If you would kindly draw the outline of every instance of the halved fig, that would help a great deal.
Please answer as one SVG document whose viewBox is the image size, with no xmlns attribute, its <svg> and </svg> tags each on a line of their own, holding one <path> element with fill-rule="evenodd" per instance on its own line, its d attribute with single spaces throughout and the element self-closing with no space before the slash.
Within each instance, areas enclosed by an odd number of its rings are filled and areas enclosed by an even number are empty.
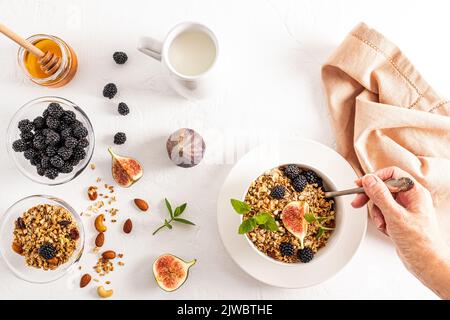
<svg viewBox="0 0 450 320">
<path fill-rule="evenodd" d="M 155 261 L 153 265 L 153 271 L 155 279 L 158 285 L 164 290 L 169 292 L 173 291 L 177 289 L 184 284 L 188 277 L 190 267 L 196 263 L 196 259 L 189 262 L 187 262 L 173 255 L 169 254 L 164 254 Z"/>
<path fill-rule="evenodd" d="M 299 201 L 294 201 L 286 205 L 282 212 L 282 216 L 281 216 L 283 224 L 288 231 L 300 240 L 301 248 L 305 247 L 304 246 L 304 239 L 307 233 L 308 227 L 308 223 L 305 218 L 305 214 L 309 213 L 309 206 L 307 202 Z"/>
<path fill-rule="evenodd" d="M 129 187 L 139 180 L 143 175 L 143 170 L 141 164 L 136 160 L 130 157 L 121 156 L 115 153 L 112 148 L 107 148 L 112 157 L 112 175 L 114 179 L 120 186 L 125 187 Z"/>
</svg>

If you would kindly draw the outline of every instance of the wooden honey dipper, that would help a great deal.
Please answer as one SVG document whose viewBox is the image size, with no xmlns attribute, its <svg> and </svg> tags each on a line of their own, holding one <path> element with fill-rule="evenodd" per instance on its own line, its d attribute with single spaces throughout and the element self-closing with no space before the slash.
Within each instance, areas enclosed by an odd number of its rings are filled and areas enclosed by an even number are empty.
<svg viewBox="0 0 450 320">
<path fill-rule="evenodd" d="M 45 52 L 45 53 L 41 50 L 28 41 L 17 34 L 1 23 L 0 24 L 0 32 L 15 42 L 38 58 L 38 62 L 42 71 L 47 74 L 50 75 L 54 74 L 59 68 L 61 64 L 61 58 L 49 51 Z"/>
</svg>

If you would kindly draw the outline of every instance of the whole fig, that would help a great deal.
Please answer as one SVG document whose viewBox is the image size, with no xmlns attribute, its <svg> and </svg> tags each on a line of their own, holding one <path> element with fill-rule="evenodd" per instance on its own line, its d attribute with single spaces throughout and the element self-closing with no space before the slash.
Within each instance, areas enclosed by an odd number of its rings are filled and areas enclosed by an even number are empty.
<svg viewBox="0 0 450 320">
<path fill-rule="evenodd" d="M 195 166 L 200 163 L 203 158 L 206 146 L 204 141 L 201 135 L 192 129 L 187 128 L 183 128 L 176 131 L 170 135 L 167 141 L 166 146 L 169 158 L 178 166 L 185 168 L 189 168 Z"/>
</svg>

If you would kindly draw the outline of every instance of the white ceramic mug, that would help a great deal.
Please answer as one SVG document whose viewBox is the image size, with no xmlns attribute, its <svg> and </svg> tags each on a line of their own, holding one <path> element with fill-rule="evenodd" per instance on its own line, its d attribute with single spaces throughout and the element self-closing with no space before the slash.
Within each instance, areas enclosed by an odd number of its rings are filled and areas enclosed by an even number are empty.
<svg viewBox="0 0 450 320">
<path fill-rule="evenodd" d="M 168 78 L 169 82 L 178 93 L 187 98 L 195 97 L 198 98 L 204 97 L 210 90 L 207 88 L 211 86 L 211 71 L 217 59 L 218 53 L 218 42 L 213 32 L 208 28 L 202 24 L 191 22 L 185 22 L 177 25 L 169 32 L 163 42 L 150 37 L 141 37 L 138 47 L 138 50 L 147 55 L 160 61 Z"/>
</svg>

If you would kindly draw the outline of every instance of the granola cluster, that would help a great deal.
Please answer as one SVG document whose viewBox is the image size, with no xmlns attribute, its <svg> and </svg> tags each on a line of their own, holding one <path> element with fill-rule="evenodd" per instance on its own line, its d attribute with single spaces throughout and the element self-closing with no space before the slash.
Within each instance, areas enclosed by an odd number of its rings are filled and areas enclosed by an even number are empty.
<svg viewBox="0 0 450 320">
<path fill-rule="evenodd" d="M 335 220 L 334 201 L 326 199 L 323 190 L 315 184 L 309 184 L 300 192 L 295 191 L 289 178 L 284 175 L 281 168 L 276 168 L 266 172 L 253 181 L 249 188 L 245 197 L 245 202 L 251 206 L 252 210 L 244 216 L 244 219 L 248 218 L 261 212 L 266 212 L 271 213 L 279 227 L 278 232 L 273 232 L 257 227 L 246 235 L 259 250 L 270 257 L 276 260 L 288 263 L 295 263 L 300 261 L 296 254 L 291 256 L 283 256 L 280 250 L 280 244 L 284 242 L 292 243 L 296 252 L 300 248 L 300 244 L 299 240 L 284 228 L 281 218 L 281 214 L 285 206 L 292 201 L 305 201 L 308 203 L 311 213 L 322 219 L 321 225 L 331 228 L 335 228 Z M 308 225 L 308 230 L 307 235 L 304 240 L 305 247 L 310 247 L 315 254 L 321 248 L 325 246 L 332 232 L 331 230 L 326 230 L 319 233 L 319 227 L 313 223 Z M 283 199 L 275 199 L 270 196 L 271 190 L 276 186 L 282 185 L 285 189 L 285 193 Z"/>
<path fill-rule="evenodd" d="M 26 265 L 47 270 L 53 270 L 68 261 L 76 250 L 79 237 L 78 226 L 69 211 L 60 206 L 45 204 L 32 207 L 25 212 L 17 219 L 13 234 L 13 238 L 12 249 L 17 253 L 25 257 Z M 54 256 L 48 260 L 38 251 L 44 246 L 50 246 L 54 251 Z"/>
</svg>

